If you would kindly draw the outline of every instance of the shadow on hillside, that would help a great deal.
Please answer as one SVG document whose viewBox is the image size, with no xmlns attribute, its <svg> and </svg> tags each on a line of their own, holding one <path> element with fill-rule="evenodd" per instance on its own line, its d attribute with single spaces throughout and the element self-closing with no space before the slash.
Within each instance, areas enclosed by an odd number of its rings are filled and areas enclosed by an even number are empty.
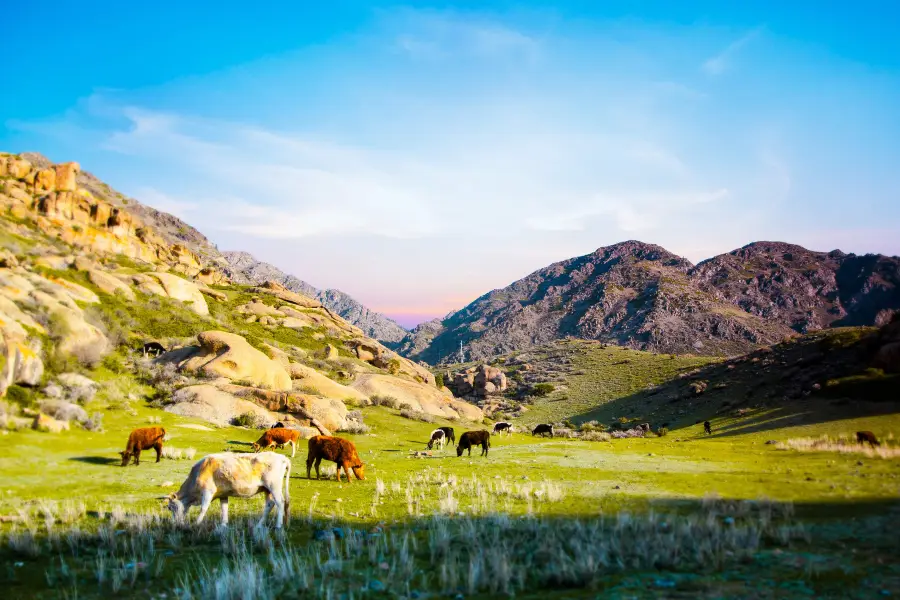
<svg viewBox="0 0 900 600">
<path fill-rule="evenodd" d="M 121 465 L 121 458 L 117 458 L 98 456 L 80 456 L 78 457 L 70 457 L 68 460 L 86 463 L 96 465 Z"/>
</svg>

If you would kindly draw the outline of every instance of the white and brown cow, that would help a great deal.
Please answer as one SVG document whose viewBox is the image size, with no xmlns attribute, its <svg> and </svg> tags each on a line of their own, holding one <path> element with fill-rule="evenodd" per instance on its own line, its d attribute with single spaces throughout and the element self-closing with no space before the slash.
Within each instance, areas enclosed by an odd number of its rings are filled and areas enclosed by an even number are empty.
<svg viewBox="0 0 900 600">
<path fill-rule="evenodd" d="M 191 506 L 200 505 L 200 511 L 196 523 L 202 522 L 212 501 L 218 498 L 221 505 L 223 526 L 228 524 L 228 499 L 233 496 L 249 498 L 263 491 L 266 495 L 266 503 L 259 525 L 263 527 L 272 508 L 276 508 L 276 528 L 280 529 L 285 520 L 289 521 L 289 485 L 291 462 L 288 457 L 272 452 L 263 452 L 256 454 L 239 454 L 225 452 L 207 455 L 195 464 L 179 490 L 168 497 L 168 507 L 177 522 L 182 522 Z"/>
<path fill-rule="evenodd" d="M 437 429 L 430 433 L 430 439 L 427 445 L 427 449 L 430 450 L 436 446 L 438 446 L 438 449 L 442 451 L 447 440 L 447 436 L 446 432 L 442 429 Z"/>
</svg>

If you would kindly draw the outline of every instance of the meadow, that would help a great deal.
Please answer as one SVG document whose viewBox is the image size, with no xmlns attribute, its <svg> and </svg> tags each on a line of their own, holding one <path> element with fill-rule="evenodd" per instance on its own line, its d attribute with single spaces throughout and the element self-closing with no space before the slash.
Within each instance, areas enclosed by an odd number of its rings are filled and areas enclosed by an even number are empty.
<svg viewBox="0 0 900 600">
<path fill-rule="evenodd" d="M 856 452 L 801 451 L 768 442 L 871 429 L 886 439 L 896 421 L 890 418 L 832 421 L 811 431 L 808 427 L 726 437 L 704 436 L 701 426 L 679 429 L 664 437 L 597 442 L 532 437 L 521 433 L 493 438 L 489 457 L 457 457 L 454 448 L 421 456 L 433 425 L 409 420 L 382 406 L 362 409 L 371 434 L 350 435 L 366 465 L 366 480 L 338 484 L 334 479 L 306 480 L 304 446 L 296 453 L 290 485 L 292 525 L 284 532 L 252 528 L 262 508 L 262 497 L 231 502 L 232 525 L 220 528 L 217 502 L 202 526 L 175 527 L 162 499 L 180 485 L 196 458 L 217 451 L 247 452 L 260 431 L 236 427 L 217 428 L 140 405 L 130 411 L 106 411 L 104 432 L 71 431 L 55 436 L 27 431 L 0 436 L 3 597 L 115 598 L 438 597 L 628 597 L 873 597 L 900 593 L 900 547 L 890 525 L 897 516 L 900 461 Z M 157 421 L 169 431 L 171 456 L 156 464 L 153 452 L 143 454 L 141 466 L 120 468 L 118 455 L 131 428 Z"/>
</svg>

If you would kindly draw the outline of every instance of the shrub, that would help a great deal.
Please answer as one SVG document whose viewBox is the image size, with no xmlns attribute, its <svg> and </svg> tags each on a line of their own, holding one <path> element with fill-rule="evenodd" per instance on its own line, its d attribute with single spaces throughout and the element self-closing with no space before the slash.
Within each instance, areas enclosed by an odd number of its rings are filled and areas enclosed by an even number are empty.
<svg viewBox="0 0 900 600">
<path fill-rule="evenodd" d="M 400 402 L 396 397 L 384 395 L 374 395 L 370 397 L 371 403 L 375 406 L 383 406 L 394 409 L 398 409 L 400 406 Z"/>
<path fill-rule="evenodd" d="M 95 432 L 103 432 L 103 413 L 96 412 L 91 415 L 89 419 L 85 420 L 82 424 L 82 426 L 85 430 Z"/>
<path fill-rule="evenodd" d="M 391 375 L 397 375 L 400 371 L 401 367 L 401 363 L 398 358 L 393 358 L 389 361 L 387 369 Z"/>
<path fill-rule="evenodd" d="M 340 432 L 355 434 L 365 434 L 370 431 L 370 427 L 363 423 L 356 421 L 348 420 L 345 426 L 337 430 Z"/>
<path fill-rule="evenodd" d="M 594 420 L 583 423 L 580 427 L 579 430 L 584 433 L 601 432 L 606 430 L 608 428 L 604 425 L 595 420 Z"/>
<path fill-rule="evenodd" d="M 127 371 L 127 366 L 124 357 L 116 351 L 105 356 L 102 361 L 102 365 L 110 371 L 117 374 L 123 373 Z"/>
<path fill-rule="evenodd" d="M 444 376 L 442 373 L 438 373 L 435 377 L 435 381 L 436 387 L 441 390 L 444 386 Z"/>
<path fill-rule="evenodd" d="M 323 396 L 319 389 L 313 386 L 305 384 L 298 384 L 295 389 L 298 392 L 310 395 L 319 396 Z"/>
<path fill-rule="evenodd" d="M 409 419 L 429 423 L 434 423 L 435 421 L 434 417 L 430 415 L 420 411 L 409 409 L 403 409 L 400 413 L 401 416 Z"/>
<path fill-rule="evenodd" d="M 582 439 L 586 441 L 605 442 L 610 441 L 612 437 L 610 433 L 599 431 L 587 431 L 582 434 Z"/>
<path fill-rule="evenodd" d="M 533 385 L 531 389 L 531 395 L 539 397 L 543 397 L 553 392 L 555 388 L 552 384 L 548 383 L 538 383 Z"/>
<path fill-rule="evenodd" d="M 236 426 L 251 428 L 257 428 L 260 424 L 260 420 L 258 415 L 251 410 L 233 418 L 232 424 Z"/>
</svg>

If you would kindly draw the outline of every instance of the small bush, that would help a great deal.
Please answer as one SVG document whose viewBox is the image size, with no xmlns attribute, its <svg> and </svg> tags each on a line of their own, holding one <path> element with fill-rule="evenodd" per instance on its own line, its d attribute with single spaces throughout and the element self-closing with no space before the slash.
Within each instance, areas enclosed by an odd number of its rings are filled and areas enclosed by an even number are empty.
<svg viewBox="0 0 900 600">
<path fill-rule="evenodd" d="M 257 428 L 260 424 L 260 420 L 257 414 L 251 411 L 249 411 L 233 418 L 232 424 L 236 426 L 251 428 Z"/>
<path fill-rule="evenodd" d="M 438 373 L 435 377 L 435 381 L 436 387 L 441 390 L 444 386 L 444 376 L 442 373 Z"/>
<path fill-rule="evenodd" d="M 298 392 L 305 394 L 317 396 L 321 396 L 323 395 L 318 388 L 313 386 L 304 384 L 300 384 L 294 389 Z"/>
<path fill-rule="evenodd" d="M 582 439 L 586 441 L 602 442 L 606 442 L 610 441 L 612 437 L 609 433 L 601 431 L 587 431 L 582 434 Z"/>
<path fill-rule="evenodd" d="M 400 409 L 400 401 L 396 397 L 384 395 L 374 395 L 370 397 L 371 403 L 375 406 L 384 406 L 388 408 L 395 409 Z"/>
<path fill-rule="evenodd" d="M 660 427 L 657 431 L 657 436 L 660 437 L 665 437 L 668 433 L 669 432 L 668 428 L 664 427 Z"/>
<path fill-rule="evenodd" d="M 433 416 L 420 411 L 409 409 L 404 409 L 399 413 L 402 417 L 413 420 L 429 423 L 434 423 L 435 419 Z"/>
<path fill-rule="evenodd" d="M 82 424 L 82 426 L 85 430 L 95 432 L 103 432 L 103 413 L 96 412 L 91 415 L 89 419 L 85 420 Z"/>
<path fill-rule="evenodd" d="M 548 395 L 553 392 L 555 388 L 552 384 L 548 383 L 539 383 L 532 386 L 531 391 L 531 395 L 539 397 L 543 397 Z"/>
</svg>

